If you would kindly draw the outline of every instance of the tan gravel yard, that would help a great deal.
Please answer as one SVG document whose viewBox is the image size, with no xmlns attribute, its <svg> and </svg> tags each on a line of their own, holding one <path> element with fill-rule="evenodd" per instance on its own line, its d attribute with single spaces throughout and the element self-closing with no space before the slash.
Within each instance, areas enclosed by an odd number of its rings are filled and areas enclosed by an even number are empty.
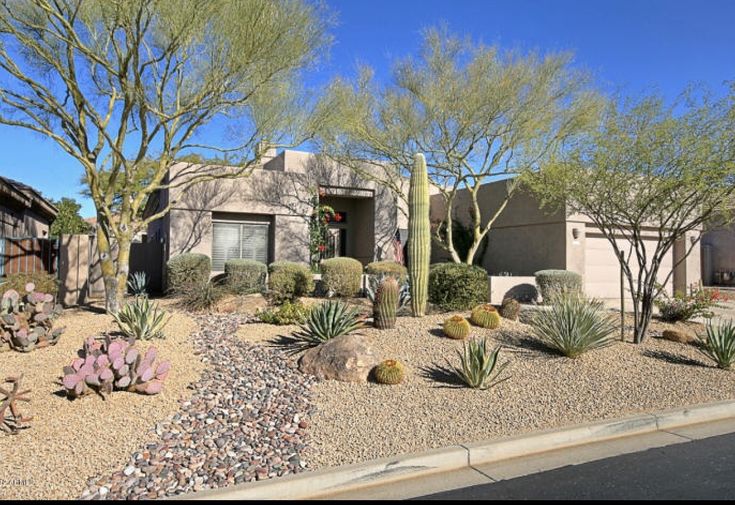
<svg viewBox="0 0 735 505">
<path fill-rule="evenodd" d="M 399 318 L 396 329 L 379 331 L 372 328 L 365 330 L 379 359 L 396 358 L 408 365 L 409 373 L 404 385 L 392 386 L 343 383 L 332 381 L 321 382 L 314 386 L 318 411 L 310 425 L 312 451 L 304 456 L 311 468 L 340 465 L 460 443 L 477 441 L 657 409 L 735 398 L 735 374 L 714 368 L 694 347 L 650 337 L 642 346 L 617 342 L 608 348 L 588 353 L 575 360 L 556 355 L 538 345 L 530 336 L 530 326 L 505 320 L 500 330 L 489 330 L 473 327 L 473 336 L 489 335 L 495 343 L 507 346 L 501 354 L 510 364 L 507 370 L 512 377 L 494 389 L 482 391 L 457 386 L 445 375 L 446 357 L 455 362 L 455 350 L 462 344 L 441 336 L 440 323 L 452 314 L 428 316 L 422 319 Z M 664 327 L 664 323 L 656 323 L 655 330 Z"/>
<path fill-rule="evenodd" d="M 164 329 L 167 339 L 138 343 L 142 350 L 153 344 L 158 348 L 160 357 L 172 361 L 172 369 L 160 394 L 151 396 L 116 391 L 105 401 L 95 394 L 73 401 L 66 399 L 58 382 L 63 366 L 69 364 L 86 338 L 117 328 L 110 316 L 87 310 L 66 310 L 55 324 L 67 327 L 58 345 L 29 353 L 7 352 L 0 354 L 0 378 L 24 373 L 23 387 L 31 389 L 31 404 L 22 405 L 25 412 L 34 416 L 30 428 L 14 436 L 0 436 L 1 467 L 0 475 L 0 499 L 70 499 L 80 495 L 88 477 L 113 470 L 151 436 L 157 422 L 166 418 L 178 409 L 178 399 L 189 396 L 188 384 L 198 379 L 204 365 L 194 354 L 189 335 L 198 327 L 191 318 L 178 311 Z"/>
</svg>

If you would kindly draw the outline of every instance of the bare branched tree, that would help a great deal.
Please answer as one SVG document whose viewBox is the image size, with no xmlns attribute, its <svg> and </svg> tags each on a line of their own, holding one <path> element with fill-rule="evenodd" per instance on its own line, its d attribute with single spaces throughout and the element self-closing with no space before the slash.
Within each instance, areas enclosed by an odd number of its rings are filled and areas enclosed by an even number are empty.
<svg viewBox="0 0 735 505">
<path fill-rule="evenodd" d="M 178 184 L 187 187 L 213 178 L 245 176 L 260 160 L 259 142 L 266 140 L 273 146 L 298 144 L 311 137 L 328 107 L 320 108 L 300 91 L 297 72 L 312 63 L 331 41 L 326 31 L 330 21 L 321 5 L 301 0 L 0 0 L 0 124 L 28 129 L 49 138 L 80 163 L 97 213 L 97 245 L 101 257 L 108 312 L 116 312 L 126 284 L 131 239 L 137 232 L 168 212 L 168 206 L 143 219 L 142 209 L 151 193 Z M 176 157 L 196 149 L 211 149 L 236 161 L 237 170 L 210 170 L 207 164 L 196 164 L 196 173 L 177 182 L 165 180 L 168 168 Z M 224 148 L 221 142 L 198 142 L 203 127 L 215 121 L 220 130 L 231 125 L 230 147 Z"/>
<path fill-rule="evenodd" d="M 596 117 L 601 100 L 590 90 L 587 76 L 570 68 L 571 56 L 566 54 L 552 54 L 544 57 L 505 52 L 451 36 L 443 28 L 426 31 L 420 58 L 399 61 L 393 71 L 393 82 L 383 87 L 374 83 L 371 69 L 363 69 L 355 84 L 339 80 L 330 87 L 340 111 L 332 117 L 337 121 L 321 136 L 324 151 L 368 178 L 378 181 L 404 199 L 406 182 L 415 152 L 425 153 L 430 180 L 444 197 L 444 220 L 435 227 L 434 240 L 449 253 L 453 261 L 471 264 L 483 241 L 518 186 L 511 177 L 535 169 L 567 140 Z M 470 229 L 472 239 L 465 257 L 461 257 L 452 234 L 458 193 L 466 189 L 470 200 Z M 480 186 L 499 178 L 508 178 L 507 193 L 490 215 L 482 215 L 478 194 Z"/>
</svg>

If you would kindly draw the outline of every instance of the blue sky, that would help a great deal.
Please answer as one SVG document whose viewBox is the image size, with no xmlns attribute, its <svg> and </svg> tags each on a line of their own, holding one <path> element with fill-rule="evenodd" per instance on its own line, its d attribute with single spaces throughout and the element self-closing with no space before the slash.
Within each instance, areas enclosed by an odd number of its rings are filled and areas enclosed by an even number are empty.
<svg viewBox="0 0 735 505">
<path fill-rule="evenodd" d="M 724 81 L 735 80 L 735 0 L 399 0 L 326 0 L 337 13 L 338 24 L 334 30 L 335 41 L 328 60 L 322 62 L 309 78 L 309 82 L 324 83 L 336 74 L 352 76 L 357 62 L 372 65 L 379 79 L 389 79 L 391 61 L 416 51 L 419 44 L 421 28 L 445 22 L 453 32 L 505 48 L 546 51 L 570 50 L 575 53 L 575 64 L 592 71 L 602 89 L 632 94 L 657 90 L 671 99 L 690 83 L 704 84 L 719 92 L 724 90 Z M 50 197 L 72 196 L 83 203 L 82 215 L 94 216 L 94 206 L 79 195 L 81 169 L 76 162 L 52 142 L 32 133 L 0 125 L 0 173 L 34 186 Z"/>
</svg>

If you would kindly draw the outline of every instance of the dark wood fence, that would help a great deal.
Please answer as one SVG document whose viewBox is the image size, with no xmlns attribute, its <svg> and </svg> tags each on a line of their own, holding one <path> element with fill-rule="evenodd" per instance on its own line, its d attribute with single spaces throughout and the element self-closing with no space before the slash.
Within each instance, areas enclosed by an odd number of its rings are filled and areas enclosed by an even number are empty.
<svg viewBox="0 0 735 505">
<path fill-rule="evenodd" d="M 0 237 L 0 277 L 17 273 L 27 273 L 44 272 L 55 275 L 58 271 L 59 248 L 57 239 L 22 237 Z"/>
</svg>

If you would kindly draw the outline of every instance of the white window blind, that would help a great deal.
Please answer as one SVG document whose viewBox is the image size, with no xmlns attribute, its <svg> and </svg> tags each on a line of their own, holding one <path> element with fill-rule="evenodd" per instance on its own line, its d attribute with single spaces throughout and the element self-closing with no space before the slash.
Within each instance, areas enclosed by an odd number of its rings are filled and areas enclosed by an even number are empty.
<svg viewBox="0 0 735 505">
<path fill-rule="evenodd" d="M 212 267 L 214 271 L 223 271 L 225 262 L 230 259 L 250 259 L 266 263 L 268 259 L 268 237 L 269 225 L 265 223 L 235 223 L 213 222 Z"/>
</svg>

